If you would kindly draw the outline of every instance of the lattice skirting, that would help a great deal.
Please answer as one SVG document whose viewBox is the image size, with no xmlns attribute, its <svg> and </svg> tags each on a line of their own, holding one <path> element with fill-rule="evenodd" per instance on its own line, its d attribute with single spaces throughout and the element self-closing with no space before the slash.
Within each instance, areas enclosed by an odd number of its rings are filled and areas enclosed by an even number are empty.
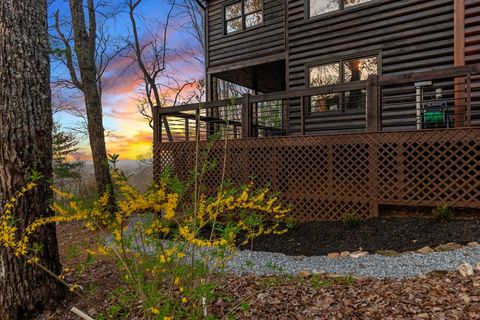
<svg viewBox="0 0 480 320">
<path fill-rule="evenodd" d="M 480 128 L 347 134 L 323 136 L 282 137 L 258 139 L 229 140 L 225 149 L 225 141 L 218 141 L 214 143 L 200 142 L 200 162 L 208 161 L 211 168 L 205 175 L 204 184 L 207 189 L 214 190 L 221 180 L 224 157 L 226 178 L 235 184 L 240 185 L 253 181 L 256 186 L 270 185 L 272 190 L 280 193 L 282 200 L 293 206 L 292 215 L 300 221 L 337 220 L 342 218 L 345 213 L 355 211 L 363 218 L 378 216 L 378 204 L 409 206 L 434 206 L 445 203 L 453 207 L 480 208 Z M 195 142 L 162 143 L 155 147 L 155 175 L 170 166 L 181 179 L 188 179 L 195 163 Z"/>
</svg>

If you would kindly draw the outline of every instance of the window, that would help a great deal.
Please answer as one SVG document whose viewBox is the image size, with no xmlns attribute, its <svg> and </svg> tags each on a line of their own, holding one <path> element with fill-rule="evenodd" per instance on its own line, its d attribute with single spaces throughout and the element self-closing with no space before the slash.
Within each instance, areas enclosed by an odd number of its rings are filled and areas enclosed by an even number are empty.
<svg viewBox="0 0 480 320">
<path fill-rule="evenodd" d="M 308 69 L 309 86 L 314 87 L 367 80 L 370 75 L 377 74 L 377 57 L 367 57 L 340 61 L 337 63 L 313 66 Z M 312 96 L 310 100 L 310 112 L 322 112 L 335 110 L 356 109 L 360 109 L 365 108 L 365 94 L 364 90 L 355 90 L 353 91 Z"/>
<path fill-rule="evenodd" d="M 247 29 L 263 24 L 262 0 L 242 0 L 225 6 L 225 10 L 224 14 L 225 18 L 225 30 L 226 34 L 228 34 Z"/>
<path fill-rule="evenodd" d="M 340 11 L 346 8 L 370 1 L 372 0 L 309 0 L 309 16 L 312 17 L 320 15 L 327 12 L 336 11 Z"/>
<path fill-rule="evenodd" d="M 227 33 L 230 33 L 242 30 L 242 15 L 241 2 L 239 2 L 226 6 L 225 9 L 225 17 L 226 27 Z"/>
</svg>

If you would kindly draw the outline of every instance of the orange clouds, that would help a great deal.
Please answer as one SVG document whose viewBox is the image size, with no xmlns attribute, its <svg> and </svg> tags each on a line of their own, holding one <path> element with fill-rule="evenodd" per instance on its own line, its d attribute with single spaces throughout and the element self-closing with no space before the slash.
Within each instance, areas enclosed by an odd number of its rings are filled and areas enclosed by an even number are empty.
<svg viewBox="0 0 480 320">
<path fill-rule="evenodd" d="M 107 144 L 107 148 L 109 153 L 111 154 L 115 153 L 120 155 L 120 159 L 125 160 L 135 160 L 138 155 L 150 153 L 152 152 L 153 131 L 137 131 L 131 135 L 124 135 L 120 136 L 113 141 Z"/>
</svg>

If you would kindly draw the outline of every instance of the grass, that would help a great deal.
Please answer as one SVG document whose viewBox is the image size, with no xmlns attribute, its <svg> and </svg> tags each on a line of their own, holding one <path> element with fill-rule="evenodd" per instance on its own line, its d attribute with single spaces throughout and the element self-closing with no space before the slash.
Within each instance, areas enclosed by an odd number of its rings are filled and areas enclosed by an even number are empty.
<svg viewBox="0 0 480 320">
<path fill-rule="evenodd" d="M 318 289 L 326 288 L 331 287 L 337 285 L 352 285 L 355 283 L 355 279 L 352 275 L 344 276 L 340 276 L 332 278 L 327 278 L 320 276 L 322 275 L 314 274 L 310 279 L 310 284 L 313 288 Z"/>
</svg>

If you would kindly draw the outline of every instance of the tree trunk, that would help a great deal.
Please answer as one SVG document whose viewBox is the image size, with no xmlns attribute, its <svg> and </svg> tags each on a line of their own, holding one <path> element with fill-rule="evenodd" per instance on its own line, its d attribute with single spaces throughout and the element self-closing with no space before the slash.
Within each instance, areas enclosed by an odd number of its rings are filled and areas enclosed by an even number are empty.
<svg viewBox="0 0 480 320">
<path fill-rule="evenodd" d="M 50 86 L 49 46 L 47 24 L 47 0 L 0 0 L 0 202 L 7 200 L 27 182 L 32 170 L 40 172 L 44 177 L 36 190 L 28 193 L 16 203 L 15 216 L 20 233 L 31 222 L 40 217 L 52 214 L 48 208 L 48 202 L 52 195 L 47 182 L 52 176 L 52 120 L 50 100 Z M 25 258 L 15 257 L 6 249 L 0 247 L 0 319 L 30 319 L 48 303 L 61 297 L 65 289 L 54 279 L 35 266 L 26 263 Z M 40 243 L 43 247 L 39 255 L 40 262 L 55 273 L 59 274 L 61 270 L 54 224 L 40 230 L 30 238 L 31 243 Z"/>
<path fill-rule="evenodd" d="M 83 4 L 83 0 L 70 0 L 70 7 L 72 19 L 72 26 L 74 35 L 75 49 L 77 57 L 81 80 L 81 89 L 84 95 L 85 101 L 88 124 L 89 140 L 92 153 L 97 189 L 98 193 L 111 192 L 110 205 L 114 208 L 114 201 L 111 176 L 109 170 L 103 122 L 101 96 L 97 84 L 97 73 L 95 57 L 96 49 L 96 21 L 95 10 L 93 0 L 87 0 L 88 16 L 89 27 L 87 32 L 85 12 Z"/>
</svg>

